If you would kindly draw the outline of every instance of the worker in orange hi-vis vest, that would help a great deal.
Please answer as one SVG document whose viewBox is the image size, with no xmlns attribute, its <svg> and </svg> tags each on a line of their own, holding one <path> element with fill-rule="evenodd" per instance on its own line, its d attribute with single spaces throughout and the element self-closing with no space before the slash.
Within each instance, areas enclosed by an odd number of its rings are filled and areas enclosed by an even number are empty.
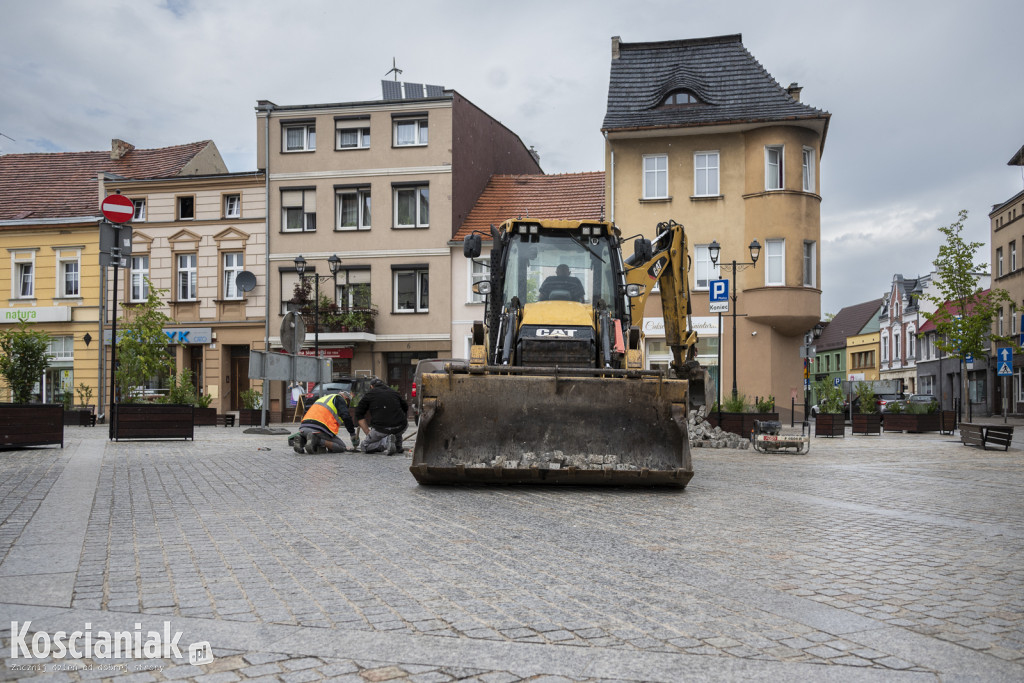
<svg viewBox="0 0 1024 683">
<path fill-rule="evenodd" d="M 348 409 L 347 396 L 343 393 L 326 395 L 315 402 L 306 412 L 300 425 L 300 431 L 288 438 L 288 442 L 296 453 L 305 453 L 310 454 L 327 452 L 340 453 L 346 452 L 347 448 L 338 435 L 339 429 L 343 423 L 351 438 L 353 451 L 359 446 L 359 438 Z"/>
</svg>

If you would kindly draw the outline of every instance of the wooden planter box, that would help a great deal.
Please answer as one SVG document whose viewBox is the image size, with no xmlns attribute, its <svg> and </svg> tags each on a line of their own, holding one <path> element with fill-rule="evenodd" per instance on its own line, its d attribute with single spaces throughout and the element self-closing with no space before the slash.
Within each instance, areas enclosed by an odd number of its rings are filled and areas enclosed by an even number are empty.
<svg viewBox="0 0 1024 683">
<path fill-rule="evenodd" d="M 939 431 L 941 424 L 941 417 L 939 413 L 925 414 L 909 414 L 903 413 L 897 414 L 887 413 L 884 422 L 884 427 L 885 431 L 899 431 L 914 432 Z"/>
<path fill-rule="evenodd" d="M 721 424 L 718 423 L 718 412 L 708 414 L 707 421 L 713 426 L 720 426 L 723 431 L 734 433 L 744 438 L 750 438 L 754 425 L 754 421 L 779 421 L 779 413 L 721 413 Z"/>
<path fill-rule="evenodd" d="M 90 426 L 92 423 L 92 417 L 93 413 L 87 409 L 74 409 L 63 411 L 63 424 L 66 426 Z"/>
<path fill-rule="evenodd" d="M 194 426 L 217 426 L 217 415 L 216 408 L 206 407 L 208 408 L 194 407 Z"/>
<path fill-rule="evenodd" d="M 852 434 L 881 435 L 881 415 L 878 413 L 869 414 L 855 413 L 852 418 Z"/>
<path fill-rule="evenodd" d="M 818 413 L 815 418 L 815 436 L 837 437 L 845 437 L 845 416 L 842 414 L 834 414 Z"/>
<path fill-rule="evenodd" d="M 1 403 L 0 408 L 0 446 L 25 446 L 58 444 L 63 448 L 64 425 L 63 420 L 63 404 L 21 404 Z"/>
<path fill-rule="evenodd" d="M 261 409 L 239 409 L 239 423 L 243 426 L 261 426 Z M 268 422 L 270 418 L 270 414 L 268 411 Z"/>
<path fill-rule="evenodd" d="M 112 415 L 111 438 L 115 440 L 124 439 L 194 439 L 194 406 L 178 404 L 115 404 Z"/>
<path fill-rule="evenodd" d="M 958 423 L 958 416 L 957 411 L 951 410 L 944 410 L 940 412 L 940 433 L 953 434 L 957 427 Z"/>
</svg>

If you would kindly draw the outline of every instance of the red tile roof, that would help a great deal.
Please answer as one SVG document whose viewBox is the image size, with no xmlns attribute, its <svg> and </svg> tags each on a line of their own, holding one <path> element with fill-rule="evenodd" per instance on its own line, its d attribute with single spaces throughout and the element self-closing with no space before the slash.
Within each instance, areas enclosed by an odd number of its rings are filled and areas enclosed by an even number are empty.
<svg viewBox="0 0 1024 683">
<path fill-rule="evenodd" d="M 600 220 L 604 218 L 605 193 L 604 172 L 585 172 L 551 175 L 496 175 L 491 177 L 484 191 L 453 238 L 459 241 L 474 230 L 478 230 L 489 236 L 490 224 L 497 225 L 506 220 L 516 218 Z"/>
<path fill-rule="evenodd" d="M 936 313 L 945 312 L 951 317 L 956 317 L 959 313 L 959 304 L 955 301 L 945 301 L 936 311 Z M 990 290 L 988 289 L 978 291 L 967 303 L 966 310 L 967 315 L 971 315 L 974 311 L 975 305 L 978 297 L 984 297 Z M 922 334 L 936 330 L 936 325 L 932 320 L 928 320 L 917 330 L 918 334 Z"/>
<path fill-rule="evenodd" d="M 110 151 L 54 153 L 11 154 L 0 156 L 0 220 L 12 220 L 99 216 L 97 174 L 107 172 L 131 179 L 172 177 L 178 175 L 190 161 L 213 142 L 207 140 L 188 144 L 156 149 L 132 149 L 119 159 L 112 160 Z"/>
</svg>

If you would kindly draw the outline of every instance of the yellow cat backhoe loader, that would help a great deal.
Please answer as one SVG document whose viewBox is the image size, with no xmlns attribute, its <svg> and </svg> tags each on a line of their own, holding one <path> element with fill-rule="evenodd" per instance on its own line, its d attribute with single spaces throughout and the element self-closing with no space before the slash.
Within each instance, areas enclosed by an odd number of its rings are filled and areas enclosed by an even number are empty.
<svg viewBox="0 0 1024 683">
<path fill-rule="evenodd" d="M 620 230 L 606 221 L 510 220 L 491 230 L 490 278 L 475 285 L 475 291 L 487 295 L 486 322 L 475 323 L 470 361 L 447 364 L 445 371 L 422 375 L 422 409 L 411 471 L 422 484 L 562 484 L 684 487 L 693 475 L 686 423 L 688 404 L 704 404 L 704 371 L 695 360 L 697 336 L 690 324 L 687 247 L 683 227 L 672 220 L 658 225 L 656 239 L 633 238 L 633 254 L 624 260 Z M 674 355 L 669 372 L 644 370 L 642 325 L 645 305 L 654 285 L 660 285 L 666 340 Z M 483 245 L 479 234 L 470 234 L 463 243 L 466 257 L 478 260 Z"/>
</svg>

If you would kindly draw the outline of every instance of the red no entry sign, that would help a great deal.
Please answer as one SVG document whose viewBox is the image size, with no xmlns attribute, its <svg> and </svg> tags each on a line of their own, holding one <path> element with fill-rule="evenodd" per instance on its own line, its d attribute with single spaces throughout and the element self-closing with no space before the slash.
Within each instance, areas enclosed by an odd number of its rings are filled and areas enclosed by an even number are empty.
<svg viewBox="0 0 1024 683">
<path fill-rule="evenodd" d="M 114 194 L 106 197 L 101 204 L 101 210 L 104 217 L 111 222 L 122 223 L 130 221 L 134 214 L 134 205 L 132 200 L 122 195 Z"/>
</svg>

